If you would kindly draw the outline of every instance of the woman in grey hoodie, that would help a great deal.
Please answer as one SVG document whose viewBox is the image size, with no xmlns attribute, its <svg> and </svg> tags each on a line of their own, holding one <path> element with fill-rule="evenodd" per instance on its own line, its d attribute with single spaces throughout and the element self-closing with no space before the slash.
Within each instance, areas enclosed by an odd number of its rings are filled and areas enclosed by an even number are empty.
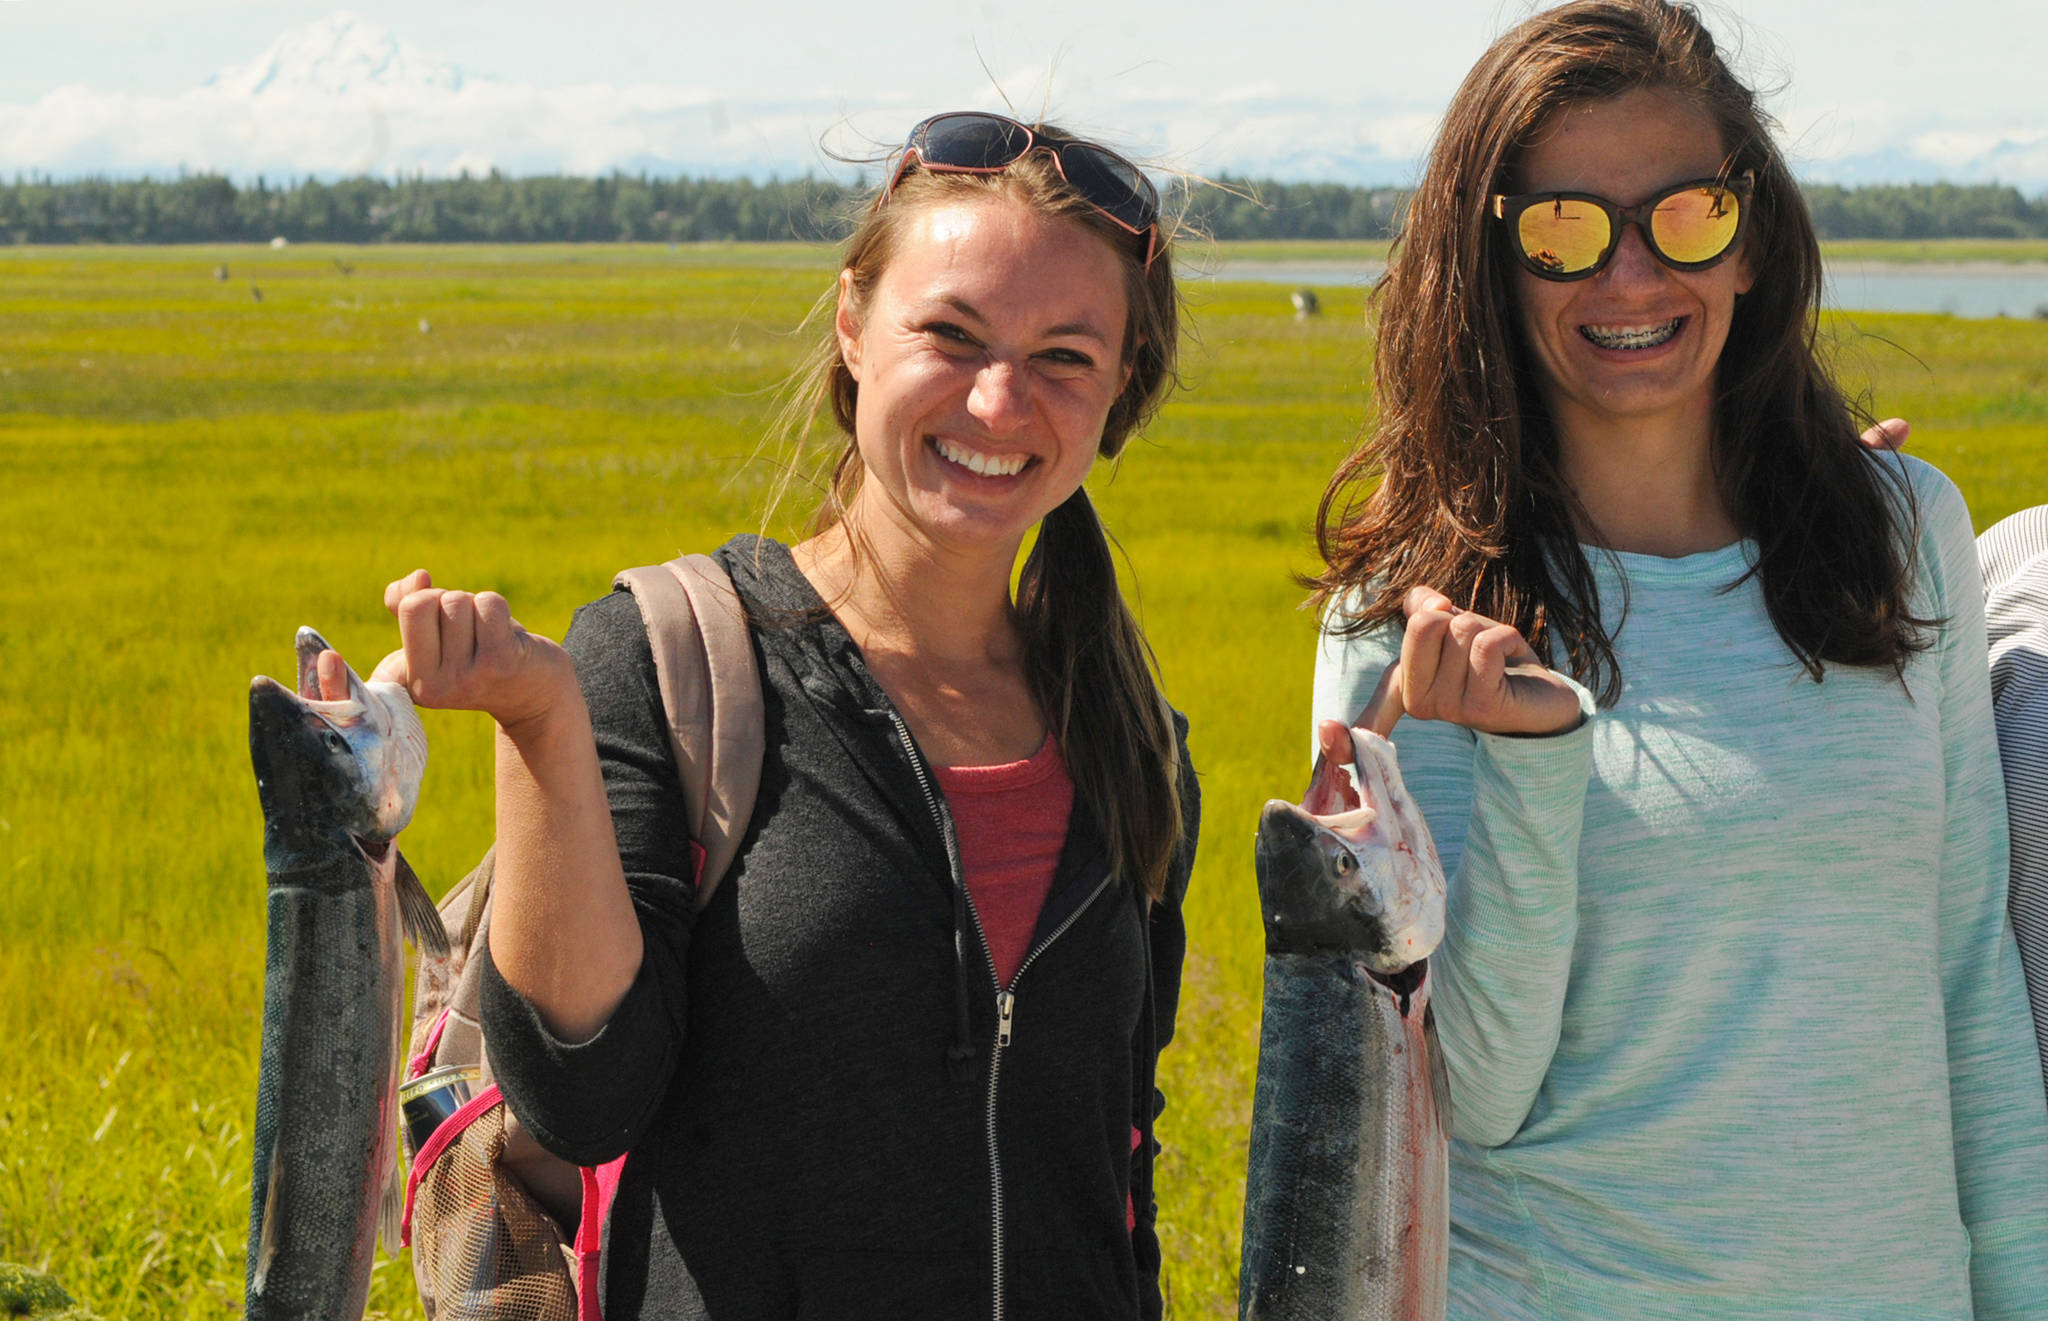
<svg viewBox="0 0 2048 1321">
<path fill-rule="evenodd" d="M 809 416 L 829 412 L 843 439 L 814 535 L 794 547 L 741 537 L 718 553 L 747 607 L 763 682 L 767 749 L 758 804 L 736 860 L 703 913 L 693 913 L 691 854 L 647 642 L 630 600 L 616 594 L 583 609 L 562 647 L 518 628 L 501 596 L 443 591 L 421 570 L 388 589 L 405 645 L 381 669 L 424 705 L 485 710 L 498 722 L 498 866 L 482 1018 L 503 1093 L 543 1145 L 586 1166 L 632 1151 L 606 1222 L 602 1299 L 607 1317 L 1158 1316 L 1158 1253 L 1150 1185 L 1155 1059 L 1172 1032 L 1198 804 L 1179 719 L 1165 703 L 1081 481 L 1149 419 L 1172 386 L 1179 302 L 1156 193 L 1122 156 L 1047 126 L 964 112 L 918 124 L 849 246 L 808 390 Z M 1012 593 L 1012 568 L 1034 529 L 1036 544 Z"/>
</svg>

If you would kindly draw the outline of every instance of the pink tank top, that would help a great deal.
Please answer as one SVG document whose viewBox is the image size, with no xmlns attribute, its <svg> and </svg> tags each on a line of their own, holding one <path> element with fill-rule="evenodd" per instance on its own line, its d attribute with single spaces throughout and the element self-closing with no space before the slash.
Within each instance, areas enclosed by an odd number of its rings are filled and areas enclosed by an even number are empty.
<svg viewBox="0 0 2048 1321">
<path fill-rule="evenodd" d="M 1049 890 L 1066 839 L 1074 786 L 1056 741 L 1049 735 L 1036 754 L 1024 761 L 982 766 L 936 768 L 936 774 L 954 820 L 966 884 L 1002 986 L 1007 987 L 1027 954 L 1037 920 Z"/>
<path fill-rule="evenodd" d="M 1025 957 L 1064 846 L 1073 797 L 1073 783 L 1056 741 L 1049 734 L 1039 751 L 1026 761 L 974 767 L 939 767 L 935 770 L 954 820 L 965 879 L 1001 984 L 1007 988 Z M 1136 1126 L 1131 1129 L 1131 1150 L 1135 1153 L 1143 1138 Z M 1127 1196 L 1127 1228 L 1135 1229 L 1135 1209 Z"/>
</svg>

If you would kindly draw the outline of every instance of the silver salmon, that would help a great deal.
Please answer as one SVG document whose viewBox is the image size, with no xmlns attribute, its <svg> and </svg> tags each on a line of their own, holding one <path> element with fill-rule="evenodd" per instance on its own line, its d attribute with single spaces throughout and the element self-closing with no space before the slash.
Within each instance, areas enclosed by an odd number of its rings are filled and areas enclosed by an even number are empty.
<svg viewBox="0 0 2048 1321">
<path fill-rule="evenodd" d="M 1257 873 L 1266 933 L 1263 1015 L 1249 1153 L 1240 1278 L 1240 1316 L 1248 1321 L 1438 1321 L 1445 1316 L 1448 1249 L 1448 1097 L 1431 1016 L 1428 958 L 1444 934 L 1446 882 L 1426 825 L 1401 780 L 1392 744 L 1366 728 L 1353 728 L 1351 765 L 1319 761 L 1305 802 L 1269 801 L 1263 812 L 1256 843 Z"/>
<path fill-rule="evenodd" d="M 248 1321 L 356 1321 L 364 1314 L 377 1233 L 395 1253 L 402 1195 L 395 1146 L 403 976 L 402 928 L 445 950 L 446 935 L 430 900 L 392 842 L 414 811 L 426 760 L 425 734 L 408 695 L 394 684 L 365 683 L 349 670 L 347 698 L 321 701 L 314 666 L 327 643 L 309 627 L 297 632 L 297 690 L 258 676 L 250 688 L 250 746 L 264 820 L 264 853 L 268 882 L 268 935 L 245 1300 Z"/>
</svg>

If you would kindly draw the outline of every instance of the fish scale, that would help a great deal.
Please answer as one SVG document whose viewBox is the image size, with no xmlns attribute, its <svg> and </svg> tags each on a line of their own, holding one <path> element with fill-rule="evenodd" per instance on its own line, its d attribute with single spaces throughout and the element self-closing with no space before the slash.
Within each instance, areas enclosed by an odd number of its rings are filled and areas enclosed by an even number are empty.
<svg viewBox="0 0 2048 1321">
<path fill-rule="evenodd" d="M 395 891 L 388 874 L 381 883 L 355 884 L 363 865 L 339 858 L 332 866 L 270 877 L 265 1016 L 259 1079 L 247 1300 L 249 1318 L 360 1318 L 366 1305 L 386 1173 L 395 1159 L 395 1087 L 403 968 Z M 263 1230 L 271 1217 L 275 1238 L 262 1289 L 256 1286 Z M 278 1196 L 269 1198 L 272 1164 L 281 1166 Z"/>
<path fill-rule="evenodd" d="M 1266 960 L 1259 1064 L 1248 1166 L 1241 1299 L 1245 1318 L 1394 1319 L 1416 1321 L 1443 1316 L 1447 1226 L 1447 1155 L 1430 1086 L 1427 972 L 1402 1013 L 1402 996 L 1377 980 L 1357 960 L 1343 954 L 1276 954 Z"/>
</svg>

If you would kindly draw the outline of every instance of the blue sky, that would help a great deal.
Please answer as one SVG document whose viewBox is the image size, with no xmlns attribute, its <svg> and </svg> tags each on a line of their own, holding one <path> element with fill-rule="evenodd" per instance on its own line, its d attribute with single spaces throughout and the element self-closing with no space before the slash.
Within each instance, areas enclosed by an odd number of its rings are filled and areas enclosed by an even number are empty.
<svg viewBox="0 0 2048 1321">
<path fill-rule="evenodd" d="M 0 173 L 214 169 L 452 169 L 487 163 L 516 171 L 637 167 L 729 174 L 791 174 L 832 168 L 820 145 L 894 139 L 921 112 L 964 105 L 1049 106 L 1061 118 L 1183 168 L 1402 183 L 1456 82 L 1489 39 L 1531 6 L 1470 0 L 1285 4 L 929 3 L 919 0 L 844 3 L 537 3 L 533 0 L 345 0 L 362 24 L 459 70 L 473 96 L 372 106 L 364 98 L 284 113 L 278 101 L 239 121 L 193 95 L 211 75 L 256 61 L 281 35 L 333 15 L 338 1 L 0 0 Z M 1710 22 L 1784 122 L 1794 166 L 1811 178 L 1995 178 L 2048 192 L 2048 99 L 2038 90 L 2048 19 L 2037 2 L 1985 0 L 1954 8 L 1892 0 L 1809 3 L 1742 1 L 1707 7 Z"/>
</svg>

